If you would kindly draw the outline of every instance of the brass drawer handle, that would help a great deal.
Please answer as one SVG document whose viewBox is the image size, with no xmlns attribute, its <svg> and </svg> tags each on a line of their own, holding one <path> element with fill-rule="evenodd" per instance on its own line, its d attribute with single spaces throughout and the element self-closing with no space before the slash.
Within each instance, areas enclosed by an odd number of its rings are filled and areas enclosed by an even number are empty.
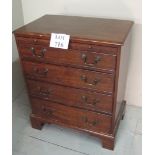
<svg viewBox="0 0 155 155">
<path fill-rule="evenodd" d="M 44 107 L 42 107 L 42 110 L 44 114 L 48 116 L 52 116 L 55 111 L 55 110 L 48 109 Z"/>
<path fill-rule="evenodd" d="M 85 123 L 90 126 L 95 126 L 99 123 L 98 122 L 97 120 L 92 121 L 92 122 L 87 119 L 89 118 L 85 117 L 82 117 L 82 119 L 84 122 Z"/>
<path fill-rule="evenodd" d="M 43 58 L 45 53 L 47 50 L 44 48 L 43 48 L 40 53 L 41 54 L 37 55 L 37 57 L 42 58 Z"/>
<path fill-rule="evenodd" d="M 49 96 L 50 92 L 48 90 L 46 91 L 40 91 L 39 94 L 43 96 Z"/>
<path fill-rule="evenodd" d="M 47 51 L 46 48 L 41 49 L 40 54 L 37 55 L 35 51 L 35 49 L 36 48 L 32 47 L 30 49 L 33 55 L 34 56 L 35 56 L 39 58 L 43 58 L 46 51 Z"/>
<path fill-rule="evenodd" d="M 33 69 L 33 73 L 41 76 L 46 76 L 48 73 L 48 69 L 47 68 L 41 69 L 34 67 Z"/>
<path fill-rule="evenodd" d="M 39 90 L 37 91 L 39 95 L 43 96 L 44 97 L 48 98 L 51 93 L 51 89 L 44 89 L 40 87 L 36 88 Z"/>
<path fill-rule="evenodd" d="M 82 99 L 86 104 L 93 105 L 95 106 L 99 101 L 100 100 L 94 99 L 92 103 L 89 103 L 88 101 L 88 97 L 84 95 L 81 97 Z"/>
<path fill-rule="evenodd" d="M 92 63 L 87 63 L 87 59 L 88 59 L 86 54 L 83 53 L 81 57 L 84 63 L 84 64 L 93 66 L 98 63 L 101 59 L 101 57 L 100 56 L 96 56 L 94 62 Z"/>
<path fill-rule="evenodd" d="M 34 57 L 35 55 L 36 57 L 35 49 L 36 48 L 32 47 L 30 49 Z"/>
<path fill-rule="evenodd" d="M 95 99 L 93 101 L 93 105 L 95 105 L 100 102 L 99 100 Z"/>
<path fill-rule="evenodd" d="M 87 84 L 91 86 L 94 86 L 98 84 L 100 80 L 98 79 L 94 79 L 92 83 L 89 83 L 87 77 L 84 75 L 82 75 L 81 78 L 81 80 L 85 82 Z"/>
</svg>

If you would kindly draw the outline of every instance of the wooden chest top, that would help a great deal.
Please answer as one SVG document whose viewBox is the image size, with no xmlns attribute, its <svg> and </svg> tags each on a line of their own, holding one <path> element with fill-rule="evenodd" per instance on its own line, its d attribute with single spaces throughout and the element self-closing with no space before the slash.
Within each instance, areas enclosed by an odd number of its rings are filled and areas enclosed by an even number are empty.
<svg viewBox="0 0 155 155">
<path fill-rule="evenodd" d="M 67 34 L 71 36 L 71 40 L 75 40 L 82 39 L 86 41 L 91 41 L 93 42 L 94 40 L 98 42 L 112 44 L 120 45 L 124 44 L 124 42 L 129 31 L 134 22 L 126 20 L 106 19 L 100 18 L 84 17 L 72 16 L 52 15 L 46 15 L 16 30 L 15 33 L 18 36 L 24 36 L 28 35 L 33 37 L 40 37 L 45 39 L 49 39 L 52 32 L 55 33 L 62 33 Z"/>
</svg>

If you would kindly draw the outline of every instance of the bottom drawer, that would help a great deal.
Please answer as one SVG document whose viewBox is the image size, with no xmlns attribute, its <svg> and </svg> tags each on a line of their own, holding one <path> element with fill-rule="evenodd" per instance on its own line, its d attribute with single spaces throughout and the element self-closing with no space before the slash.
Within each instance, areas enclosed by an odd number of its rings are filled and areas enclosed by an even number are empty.
<svg viewBox="0 0 155 155">
<path fill-rule="evenodd" d="M 57 122 L 67 125 L 84 129 L 97 132 L 106 133 L 110 133 L 111 127 L 111 120 L 112 120 L 111 116 L 106 115 L 93 112 L 81 109 L 69 107 L 59 104 L 52 102 L 31 98 L 32 109 L 32 113 L 37 115 L 43 118 L 48 120 L 51 119 Z"/>
</svg>

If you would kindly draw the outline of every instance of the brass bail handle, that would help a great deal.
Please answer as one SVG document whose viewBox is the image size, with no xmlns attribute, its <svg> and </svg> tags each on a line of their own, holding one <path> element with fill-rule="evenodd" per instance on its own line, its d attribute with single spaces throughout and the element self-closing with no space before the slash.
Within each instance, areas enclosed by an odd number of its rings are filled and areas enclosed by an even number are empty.
<svg viewBox="0 0 155 155">
<path fill-rule="evenodd" d="M 39 58 L 43 58 L 45 53 L 47 50 L 46 48 L 41 49 L 40 54 L 37 55 L 34 47 L 31 47 L 30 49 L 33 55 L 33 56 L 37 56 Z"/>
<path fill-rule="evenodd" d="M 89 84 L 88 79 L 85 75 L 82 75 L 81 78 L 81 80 L 85 82 L 87 84 L 93 86 L 97 85 L 100 80 L 98 79 L 94 79 L 91 84 L 90 82 Z"/>
<path fill-rule="evenodd" d="M 50 88 L 46 89 L 39 87 L 38 88 L 39 94 L 43 96 L 49 96 L 51 92 L 51 89 Z"/>
<path fill-rule="evenodd" d="M 41 49 L 41 51 L 39 55 L 36 55 L 40 58 L 43 58 L 45 53 L 47 50 L 48 49 L 45 48 Z"/>
<path fill-rule="evenodd" d="M 83 53 L 81 56 L 82 60 L 83 60 L 84 64 L 88 65 L 92 65 L 90 66 L 97 64 L 101 59 L 101 57 L 100 56 L 96 56 L 93 63 L 87 63 L 88 57 L 87 59 L 87 55 Z"/>
<path fill-rule="evenodd" d="M 99 100 L 95 99 L 91 102 L 93 103 L 89 103 L 88 101 L 88 97 L 84 95 L 82 95 L 81 98 L 86 104 L 90 105 L 94 105 L 94 107 L 97 103 L 101 102 Z"/>
<path fill-rule="evenodd" d="M 48 72 L 48 68 L 40 69 L 36 67 L 34 67 L 33 70 L 34 73 L 38 75 L 41 75 L 46 76 Z"/>
<path fill-rule="evenodd" d="M 95 126 L 99 123 L 98 122 L 97 120 L 89 121 L 89 120 L 85 115 L 83 118 L 82 116 L 82 120 L 85 121 L 83 122 L 90 126 Z"/>
</svg>

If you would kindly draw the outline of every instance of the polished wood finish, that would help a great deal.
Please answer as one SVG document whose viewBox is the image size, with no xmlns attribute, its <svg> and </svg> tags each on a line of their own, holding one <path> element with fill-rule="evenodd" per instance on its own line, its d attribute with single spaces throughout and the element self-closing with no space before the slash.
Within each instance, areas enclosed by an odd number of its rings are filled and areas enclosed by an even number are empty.
<svg viewBox="0 0 155 155">
<path fill-rule="evenodd" d="M 44 39 L 43 35 L 42 38 L 43 39 L 38 38 L 34 38 L 29 36 L 29 37 L 24 38 L 22 37 L 16 37 L 16 39 L 18 42 L 20 47 L 22 47 L 24 45 L 30 46 L 31 48 L 31 46 L 40 45 L 43 47 L 47 47 L 50 51 L 56 50 L 61 52 L 63 51 L 74 50 L 78 50 L 88 52 L 92 52 L 94 51 L 98 53 L 99 52 L 101 52 L 107 54 L 116 54 L 117 50 L 117 46 L 114 46 L 106 44 L 103 47 L 102 44 L 98 42 L 94 44 L 92 43 L 94 42 L 90 43 L 85 43 L 85 41 L 83 42 L 74 41 L 70 40 L 69 45 L 67 50 L 65 49 L 61 49 L 51 48 L 53 47 L 48 48 L 50 44 L 50 40 L 48 39 Z M 15 35 L 18 36 L 18 34 Z"/>
<path fill-rule="evenodd" d="M 81 48 L 78 50 L 77 51 L 78 47 L 76 50 L 60 50 L 48 47 L 50 45 L 46 46 L 41 46 L 30 44 L 20 44 L 20 47 L 19 47 L 21 54 L 22 59 L 24 60 L 40 62 L 49 63 L 51 64 L 66 65 L 81 68 L 86 67 L 86 66 L 96 70 L 101 70 L 105 71 L 105 70 L 114 72 L 116 63 L 116 52 L 112 52 L 113 48 L 101 48 L 98 51 L 94 48 L 90 50 L 86 51 L 88 49 Z M 99 59 L 97 62 L 97 58 Z M 41 52 L 46 51 L 43 53 Z"/>
<path fill-rule="evenodd" d="M 88 40 L 94 42 L 98 41 L 103 43 L 121 45 L 123 44 L 130 29 L 133 23 L 133 22 L 126 20 L 107 19 L 97 18 L 82 17 L 57 15 L 45 15 L 45 16 L 38 19 L 33 22 L 26 25 L 19 29 L 15 32 L 17 36 L 24 36 L 22 35 L 28 36 L 32 36 L 40 38 L 44 37 L 43 36 L 49 40 L 51 32 L 68 34 L 72 36 L 72 41 L 75 40 L 80 40 L 82 39 L 87 41 Z"/>
<path fill-rule="evenodd" d="M 129 53 L 130 55 L 130 46 L 129 46 L 131 43 L 131 37 L 132 39 L 131 32 L 126 39 L 125 44 L 124 42 L 124 46 L 121 47 L 120 52 L 119 68 L 119 73 L 117 73 L 118 75 L 118 84 L 116 92 L 117 92 L 116 95 L 116 102 L 115 106 L 116 104 L 115 120 L 117 120 L 119 114 L 119 110 L 121 106 L 122 98 L 124 98 L 125 94 L 126 82 L 128 70 L 126 69 L 128 65 L 130 56 Z"/>
<path fill-rule="evenodd" d="M 123 20 L 95 18 L 69 16 L 45 15 L 39 19 L 14 31 L 15 36 L 25 79 L 32 109 L 32 113 L 30 117 L 31 121 L 32 127 L 41 130 L 45 123 L 53 123 L 64 126 L 87 132 L 102 139 L 102 146 L 108 149 L 114 149 L 115 139 L 120 120 L 124 118 L 126 101 L 124 101 L 124 95 L 129 54 L 130 40 L 131 36 L 128 34 L 134 22 Z M 57 33 L 63 33 L 71 35 L 68 49 L 58 49 L 49 47 L 50 35 L 52 32 Z"/>
<path fill-rule="evenodd" d="M 84 109 L 100 112 L 110 114 L 112 114 L 112 109 L 113 99 L 112 95 L 103 94 L 79 89 L 72 88 L 54 84 L 43 83 L 38 81 L 27 80 L 27 82 L 29 90 L 31 96 L 34 97 L 50 101 L 52 101 L 70 106 L 77 107 Z M 72 94 L 73 95 L 68 95 L 68 94 Z"/>
<path fill-rule="evenodd" d="M 111 117 L 106 115 L 94 112 L 81 109 L 73 108 L 74 107 L 69 107 L 59 104 L 53 103 L 55 102 L 50 102 L 42 100 L 34 99 L 34 98 L 30 101 L 32 101 L 32 113 L 37 115 L 46 119 L 52 119 L 57 122 L 60 122 L 67 125 L 77 126 L 77 127 L 81 128 L 90 129 L 88 130 L 104 133 L 110 133 L 111 125 Z"/>
<path fill-rule="evenodd" d="M 86 70 L 78 69 L 75 70 L 74 68 L 66 67 L 61 66 L 61 67 L 54 65 L 40 64 L 24 61 L 23 60 L 23 64 L 25 75 L 26 77 L 30 79 L 34 79 L 46 82 L 49 82 L 63 85 L 68 86 L 79 88 L 87 89 L 96 91 L 101 92 L 109 93 L 110 95 L 113 91 L 114 87 L 114 75 L 112 74 L 103 73 L 91 71 Z"/>
</svg>

